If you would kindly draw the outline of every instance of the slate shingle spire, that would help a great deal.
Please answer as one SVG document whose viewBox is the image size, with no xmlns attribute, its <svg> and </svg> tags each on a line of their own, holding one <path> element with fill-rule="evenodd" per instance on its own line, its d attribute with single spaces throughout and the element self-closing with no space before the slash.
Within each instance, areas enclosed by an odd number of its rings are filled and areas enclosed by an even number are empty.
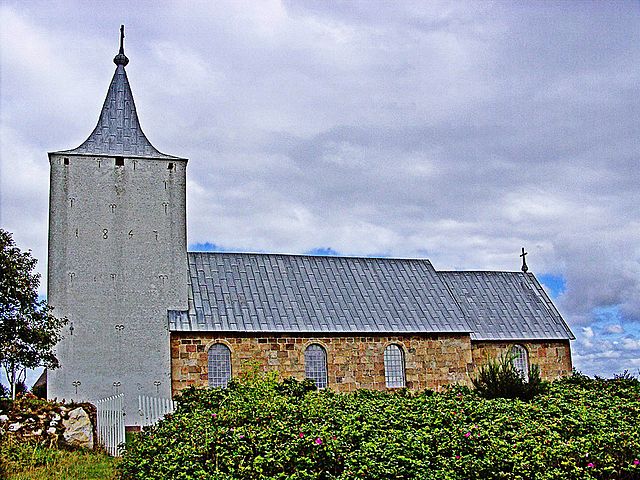
<svg viewBox="0 0 640 480">
<path fill-rule="evenodd" d="M 129 60 L 124 53 L 124 24 L 120 30 L 120 50 L 113 60 L 117 67 L 108 90 L 97 125 L 88 138 L 77 148 L 58 153 L 89 155 L 100 155 L 157 158 L 177 158 L 159 152 L 146 137 L 140 126 L 132 93 L 125 70 Z"/>
</svg>

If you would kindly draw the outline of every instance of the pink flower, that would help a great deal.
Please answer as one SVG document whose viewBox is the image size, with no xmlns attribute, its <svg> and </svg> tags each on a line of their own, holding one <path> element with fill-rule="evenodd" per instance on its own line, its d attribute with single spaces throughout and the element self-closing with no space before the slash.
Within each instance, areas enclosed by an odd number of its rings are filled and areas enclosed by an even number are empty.
<svg viewBox="0 0 640 480">
<path fill-rule="evenodd" d="M 595 466 L 595 464 L 591 462 L 587 464 L 587 467 L 590 468 L 594 468 Z"/>
<path fill-rule="evenodd" d="M 634 465 L 640 465 L 640 461 L 639 459 L 635 459 L 633 462 Z"/>
<path fill-rule="evenodd" d="M 243 436 L 245 435 L 241 434 L 237 436 L 240 438 L 238 439 L 242 439 L 245 437 Z"/>
<path fill-rule="evenodd" d="M 462 457 L 460 455 L 456 455 L 455 458 L 457 460 L 458 460 Z"/>
<path fill-rule="evenodd" d="M 465 438 L 469 438 L 471 436 L 471 432 L 468 432 L 464 434 Z"/>
<path fill-rule="evenodd" d="M 213 413 L 212 416 L 213 419 L 216 419 L 217 418 L 217 414 L 215 413 Z"/>
<path fill-rule="evenodd" d="M 321 438 L 316 438 L 314 442 L 317 445 L 321 445 L 323 443 Z"/>
<path fill-rule="evenodd" d="M 302 432 L 299 433 L 299 438 L 303 438 L 304 437 L 304 433 Z"/>
</svg>

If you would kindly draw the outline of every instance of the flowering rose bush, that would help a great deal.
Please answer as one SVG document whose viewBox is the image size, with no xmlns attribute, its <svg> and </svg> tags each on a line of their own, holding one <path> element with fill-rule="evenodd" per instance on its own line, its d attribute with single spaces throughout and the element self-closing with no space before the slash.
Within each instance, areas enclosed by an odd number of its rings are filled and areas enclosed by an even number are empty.
<svg viewBox="0 0 640 480">
<path fill-rule="evenodd" d="M 640 382 L 629 378 L 608 380 L 572 377 L 551 383 L 546 392 L 527 402 L 514 399 L 485 399 L 466 387 L 454 387 L 441 393 L 400 391 L 394 393 L 362 391 L 347 394 L 315 390 L 309 382 L 279 381 L 269 375 L 231 382 L 228 389 L 187 389 L 179 398 L 176 412 L 134 438 L 128 446 L 120 466 L 125 479 L 520 479 L 640 479 Z"/>
</svg>

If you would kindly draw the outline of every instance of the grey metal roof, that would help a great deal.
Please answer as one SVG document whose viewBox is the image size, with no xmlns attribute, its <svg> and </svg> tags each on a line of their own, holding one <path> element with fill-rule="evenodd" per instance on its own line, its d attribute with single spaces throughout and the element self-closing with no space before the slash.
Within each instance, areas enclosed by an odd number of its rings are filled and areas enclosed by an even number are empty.
<svg viewBox="0 0 640 480">
<path fill-rule="evenodd" d="M 116 62 L 117 67 L 108 90 L 97 125 L 87 139 L 78 148 L 57 152 L 63 154 L 122 156 L 133 157 L 174 159 L 178 158 L 160 152 L 152 145 L 143 132 L 139 122 L 133 97 L 124 66 L 124 62 Z"/>
<path fill-rule="evenodd" d="M 169 311 L 170 329 L 176 331 L 277 332 L 373 333 L 394 332 L 470 332 L 468 323 L 462 312 L 428 260 L 408 260 L 372 258 L 331 257 L 267 254 L 205 253 L 189 253 L 189 312 Z"/>
<path fill-rule="evenodd" d="M 325 333 L 436 333 L 459 332 L 468 333 L 476 340 L 574 338 L 532 274 L 500 272 L 437 272 L 427 259 L 403 259 L 308 256 L 298 255 L 189 252 L 189 311 L 169 311 L 169 328 L 174 331 Z"/>
<path fill-rule="evenodd" d="M 557 310 L 533 274 L 518 272 L 455 271 L 437 273 L 447 285 L 471 324 L 472 332 L 471 337 L 475 340 L 515 340 L 538 339 L 571 339 L 575 338 Z"/>
</svg>

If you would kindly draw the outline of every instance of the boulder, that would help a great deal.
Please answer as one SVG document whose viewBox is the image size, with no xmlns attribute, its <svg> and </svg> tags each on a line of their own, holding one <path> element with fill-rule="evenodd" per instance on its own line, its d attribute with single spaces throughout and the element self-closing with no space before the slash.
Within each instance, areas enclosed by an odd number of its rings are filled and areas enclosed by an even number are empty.
<svg viewBox="0 0 640 480">
<path fill-rule="evenodd" d="M 71 446 L 82 447 L 92 449 L 94 445 L 93 430 L 90 417 L 81 406 L 70 411 L 67 418 L 61 421 L 64 427 L 63 438 L 65 443 Z"/>
</svg>

